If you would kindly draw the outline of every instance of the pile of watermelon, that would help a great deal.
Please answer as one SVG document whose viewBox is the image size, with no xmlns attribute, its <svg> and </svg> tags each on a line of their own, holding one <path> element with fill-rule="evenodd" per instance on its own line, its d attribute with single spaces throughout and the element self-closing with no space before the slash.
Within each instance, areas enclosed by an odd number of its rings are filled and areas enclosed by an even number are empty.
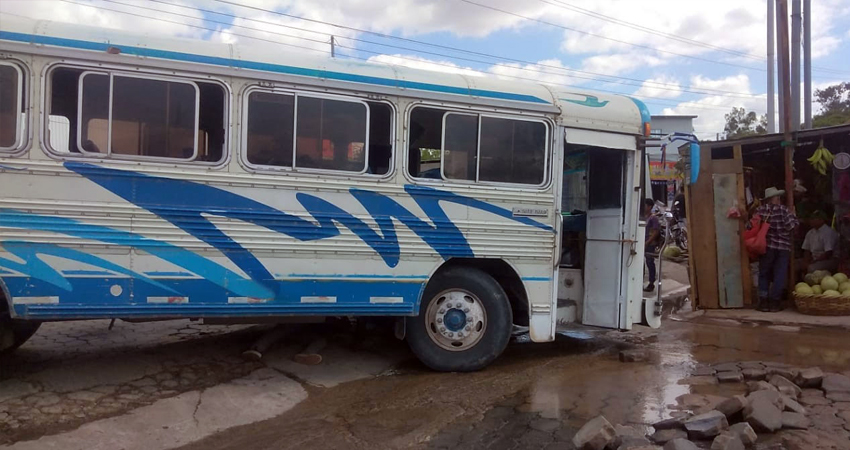
<svg viewBox="0 0 850 450">
<path fill-rule="evenodd" d="M 795 293 L 802 295 L 822 295 L 828 297 L 845 296 L 850 297 L 850 282 L 847 275 L 843 273 L 832 274 L 824 270 L 818 270 L 806 275 L 803 282 L 798 283 L 795 287 Z"/>
</svg>

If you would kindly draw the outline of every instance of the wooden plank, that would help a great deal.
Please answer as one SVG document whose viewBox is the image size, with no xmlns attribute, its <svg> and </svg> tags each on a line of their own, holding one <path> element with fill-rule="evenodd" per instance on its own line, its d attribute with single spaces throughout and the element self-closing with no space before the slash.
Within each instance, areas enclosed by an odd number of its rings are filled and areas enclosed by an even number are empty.
<svg viewBox="0 0 850 450">
<path fill-rule="evenodd" d="M 728 211 L 738 200 L 738 189 L 737 174 L 712 174 L 714 198 L 713 204 L 717 254 L 716 263 L 717 267 L 718 303 L 721 308 L 738 308 L 743 307 L 743 284 L 742 280 L 740 234 L 739 229 L 740 221 L 734 218 L 727 217 Z"/>
<path fill-rule="evenodd" d="M 686 183 L 684 187 L 685 199 L 685 205 L 686 213 L 685 224 L 688 235 L 689 244 L 688 259 L 688 267 L 690 286 L 691 284 L 690 293 L 692 305 L 699 305 L 699 293 L 697 287 L 697 278 L 695 268 L 693 245 L 693 229 L 691 226 L 691 219 L 692 215 L 690 186 Z"/>
<path fill-rule="evenodd" d="M 711 163 L 712 169 L 712 173 L 717 174 L 743 174 L 743 166 L 740 160 L 730 159 L 725 159 L 723 160 L 713 160 Z"/>
<path fill-rule="evenodd" d="M 711 148 L 702 148 L 701 153 L 702 162 L 697 182 L 690 186 L 689 195 L 691 210 L 688 214 L 690 250 L 692 254 L 691 262 L 694 268 L 695 279 L 691 281 L 699 301 L 697 306 L 701 308 L 715 309 L 719 307 L 718 298 L 716 252 L 716 233 L 714 225 L 713 188 L 710 159 Z"/>
<path fill-rule="evenodd" d="M 753 289 L 752 274 L 750 267 L 749 255 L 745 248 L 743 235 L 746 228 L 746 220 L 740 220 L 739 225 L 741 265 L 741 269 L 743 300 L 743 306 L 749 306 L 753 304 Z M 746 218 L 746 197 L 743 170 L 737 177 L 737 182 L 738 204 L 744 218 Z M 733 146 L 733 158 L 743 169 L 742 152 L 741 144 Z"/>
</svg>

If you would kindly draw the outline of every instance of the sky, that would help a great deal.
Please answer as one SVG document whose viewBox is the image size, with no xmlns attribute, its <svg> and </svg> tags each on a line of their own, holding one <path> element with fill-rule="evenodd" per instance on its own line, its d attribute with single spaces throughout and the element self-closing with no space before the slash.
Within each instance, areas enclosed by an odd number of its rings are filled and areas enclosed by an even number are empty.
<svg viewBox="0 0 850 450">
<path fill-rule="evenodd" d="M 723 131 L 724 115 L 736 106 L 762 114 L 766 113 L 766 1 L 714 0 L 710 2 L 669 0 L 153 0 L 3 0 L 0 4 L 0 22 L 3 14 L 107 27 L 160 36 L 175 36 L 249 45 L 260 40 L 279 43 L 282 51 L 330 54 L 330 37 L 334 35 L 337 57 L 514 80 L 533 81 L 620 93 L 642 99 L 654 114 L 697 114 L 694 125 L 700 138 L 713 138 Z M 821 88 L 850 79 L 850 0 L 814 0 L 812 16 L 813 88 Z"/>
</svg>

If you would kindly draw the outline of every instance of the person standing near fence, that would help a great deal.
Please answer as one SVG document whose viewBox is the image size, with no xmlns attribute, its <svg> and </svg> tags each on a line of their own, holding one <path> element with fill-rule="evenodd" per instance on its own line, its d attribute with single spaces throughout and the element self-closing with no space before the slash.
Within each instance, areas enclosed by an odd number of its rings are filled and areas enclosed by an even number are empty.
<svg viewBox="0 0 850 450">
<path fill-rule="evenodd" d="M 782 198 L 786 191 L 771 187 L 765 190 L 764 204 L 755 211 L 769 226 L 766 236 L 766 252 L 759 258 L 759 276 L 758 291 L 759 297 L 757 310 L 775 312 L 782 310 L 782 294 L 786 287 L 792 247 L 792 233 L 799 223 L 795 213 L 783 204 Z"/>
</svg>

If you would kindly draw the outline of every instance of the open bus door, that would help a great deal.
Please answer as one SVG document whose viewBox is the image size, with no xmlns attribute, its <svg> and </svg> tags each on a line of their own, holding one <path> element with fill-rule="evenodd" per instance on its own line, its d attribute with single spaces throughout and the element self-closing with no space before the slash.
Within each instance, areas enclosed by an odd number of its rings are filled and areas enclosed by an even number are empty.
<svg viewBox="0 0 850 450">
<path fill-rule="evenodd" d="M 586 325 L 618 329 L 630 329 L 633 323 L 641 321 L 643 268 L 642 230 L 638 223 L 638 213 L 640 205 L 640 188 L 641 160 L 633 136 L 568 129 L 566 154 L 579 151 L 585 155 L 586 163 L 583 182 L 586 187 L 583 261 L 581 269 L 583 292 L 581 292 L 580 317 L 575 318 Z M 569 180 L 565 177 L 564 195 L 569 195 Z M 559 294 L 559 300 L 568 296 Z M 559 290 L 563 288 L 563 283 L 559 283 Z"/>
</svg>

